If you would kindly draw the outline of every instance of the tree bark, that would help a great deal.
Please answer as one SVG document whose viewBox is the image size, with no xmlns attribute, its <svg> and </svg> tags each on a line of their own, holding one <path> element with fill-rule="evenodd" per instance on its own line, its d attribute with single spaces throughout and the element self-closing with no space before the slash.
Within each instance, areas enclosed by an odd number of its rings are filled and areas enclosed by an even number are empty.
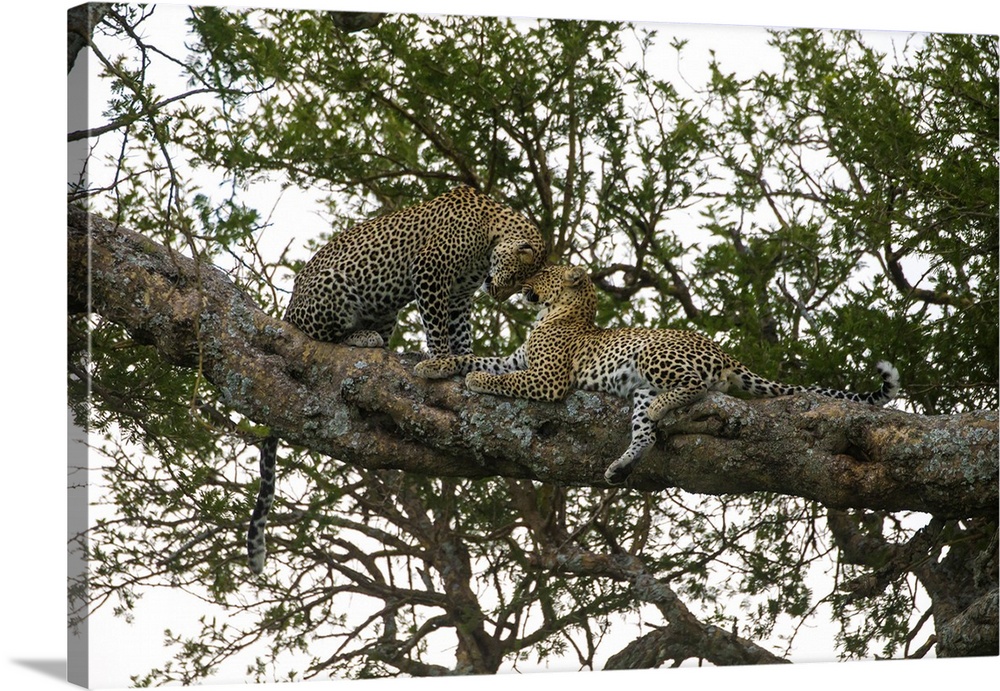
<svg viewBox="0 0 1000 691">
<path fill-rule="evenodd" d="M 77 55 L 90 41 L 94 28 L 103 18 L 111 8 L 112 3 L 95 3 L 84 4 L 71 8 L 67 12 L 68 44 L 68 72 L 72 71 Z"/>
<path fill-rule="evenodd" d="M 608 659 L 604 669 L 633 669 L 657 667 L 671 659 L 677 664 L 689 658 L 705 659 L 716 665 L 765 664 L 785 663 L 790 662 L 770 652 L 751 641 L 716 626 L 699 621 L 680 599 L 665 580 L 656 578 L 639 557 L 627 554 L 601 554 L 568 547 L 559 552 L 545 554 L 533 560 L 536 565 L 556 572 L 589 577 L 605 577 L 629 583 L 637 601 L 650 603 L 657 607 L 668 624 L 636 639 Z"/>
<path fill-rule="evenodd" d="M 265 314 L 219 269 L 184 256 L 137 233 L 71 206 L 68 211 L 68 298 L 71 309 L 83 306 L 128 330 L 136 340 L 153 346 L 168 361 L 182 367 L 199 367 L 225 403 L 287 441 L 366 468 L 390 468 L 441 476 L 528 478 L 570 485 L 604 485 L 603 471 L 629 442 L 629 402 L 609 395 L 575 391 L 563 402 L 549 404 L 472 394 L 460 381 L 429 382 L 412 376 L 412 368 L 421 356 L 312 341 L 293 326 Z M 827 507 L 922 511 L 946 518 L 995 517 L 998 510 L 998 435 L 996 410 L 951 415 L 925 416 L 811 396 L 747 400 L 714 393 L 673 420 L 661 423 L 660 441 L 637 466 L 629 482 L 635 489 L 653 491 L 671 487 L 711 494 L 771 491 L 819 501 Z"/>
</svg>

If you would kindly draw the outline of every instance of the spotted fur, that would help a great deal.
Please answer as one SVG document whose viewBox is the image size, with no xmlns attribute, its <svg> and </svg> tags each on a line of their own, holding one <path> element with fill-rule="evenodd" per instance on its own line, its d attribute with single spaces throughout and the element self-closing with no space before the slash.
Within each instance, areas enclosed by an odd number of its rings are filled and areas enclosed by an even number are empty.
<svg viewBox="0 0 1000 691">
<path fill-rule="evenodd" d="M 362 223 L 336 235 L 316 253 L 296 277 L 285 319 L 316 340 L 339 342 L 362 347 L 380 347 L 388 342 L 402 308 L 415 300 L 423 322 L 428 350 L 432 356 L 471 353 L 471 331 L 469 319 L 475 293 L 481 286 L 496 300 L 504 300 L 545 263 L 545 244 L 537 227 L 512 209 L 465 185 L 433 199 Z M 271 436 L 261 444 L 261 482 L 247 536 L 248 562 L 253 573 L 262 573 L 266 557 L 265 526 L 273 500 L 278 439 Z"/>
<path fill-rule="evenodd" d="M 298 273 L 285 319 L 320 341 L 343 341 L 353 345 L 378 347 L 388 342 L 401 309 L 416 299 L 425 330 L 428 350 L 432 356 L 471 353 L 470 314 L 475 293 L 483 284 L 492 297 L 503 301 L 519 288 L 522 281 L 540 268 L 545 260 L 544 242 L 538 229 L 520 214 L 471 188 L 463 185 L 432 200 L 364 222 L 333 237 Z"/>
<path fill-rule="evenodd" d="M 424 361 L 415 366 L 416 375 L 437 379 L 465 373 L 467 388 L 479 392 L 544 401 L 561 400 L 571 388 L 606 391 L 632 400 L 631 441 L 625 452 L 606 469 L 605 478 L 611 485 L 625 481 L 634 464 L 655 441 L 655 424 L 671 411 L 694 402 L 710 391 L 726 391 L 732 387 L 763 398 L 807 392 L 881 406 L 893 398 L 899 389 L 898 372 L 888 361 L 876 364 L 883 381 L 880 389 L 864 395 L 816 386 L 793 386 L 770 381 L 756 374 L 727 353 L 713 341 L 699 333 L 686 330 L 633 328 L 603 329 L 594 324 L 597 302 L 596 291 L 586 272 L 578 267 L 549 266 L 525 282 L 523 293 L 527 301 L 539 307 L 539 317 L 526 343 L 508 357 L 451 356 Z"/>
</svg>

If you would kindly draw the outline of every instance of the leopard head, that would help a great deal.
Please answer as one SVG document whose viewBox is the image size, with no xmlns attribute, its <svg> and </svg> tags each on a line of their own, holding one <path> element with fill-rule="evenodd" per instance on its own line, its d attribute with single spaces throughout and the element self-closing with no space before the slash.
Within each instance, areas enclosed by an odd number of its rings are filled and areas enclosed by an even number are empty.
<svg viewBox="0 0 1000 691">
<path fill-rule="evenodd" d="M 485 281 L 485 289 L 495 299 L 499 301 L 505 300 L 515 293 L 524 280 L 534 274 L 544 265 L 545 258 L 544 246 L 540 237 L 536 240 L 514 239 L 500 242 L 492 251 L 489 271 Z"/>
<path fill-rule="evenodd" d="M 553 265 L 545 267 L 524 282 L 522 292 L 525 301 L 539 310 L 539 320 L 555 313 L 577 317 L 593 323 L 596 312 L 596 290 L 586 270 L 582 267 Z"/>
</svg>

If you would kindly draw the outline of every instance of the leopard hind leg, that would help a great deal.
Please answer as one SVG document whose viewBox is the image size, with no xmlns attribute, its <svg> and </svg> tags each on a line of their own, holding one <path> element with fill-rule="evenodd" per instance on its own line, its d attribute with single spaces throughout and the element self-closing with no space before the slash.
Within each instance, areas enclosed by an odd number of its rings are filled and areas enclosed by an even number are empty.
<svg viewBox="0 0 1000 691">
<path fill-rule="evenodd" d="M 632 434 L 630 444 L 624 453 L 606 469 L 605 480 L 611 484 L 621 484 L 630 474 L 635 464 L 641 457 L 655 442 L 656 423 L 663 418 L 671 411 L 689 404 L 701 398 L 707 390 L 703 379 L 693 374 L 685 377 L 667 390 L 659 391 L 649 388 L 637 388 L 633 395 L 633 408 L 631 422 Z"/>
<path fill-rule="evenodd" d="M 352 333 L 343 339 L 343 343 L 350 346 L 359 347 L 374 348 L 383 347 L 386 342 L 378 332 L 370 330 L 360 330 Z"/>
<path fill-rule="evenodd" d="M 387 347 L 398 320 L 398 313 L 393 313 L 386 318 L 384 314 L 379 320 L 356 318 L 355 327 L 360 327 L 346 335 L 342 340 L 344 344 L 356 347 L 373 348 Z"/>
<path fill-rule="evenodd" d="M 692 374 L 681 379 L 677 384 L 659 392 L 649 405 L 648 410 L 648 416 L 652 421 L 657 422 L 663 419 L 670 412 L 694 402 L 705 395 L 708 390 L 704 380 L 699 376 Z"/>
<path fill-rule="evenodd" d="M 633 406 L 631 420 L 631 441 L 624 453 L 605 470 L 605 480 L 610 484 L 614 485 L 623 483 L 630 474 L 635 463 L 649 447 L 655 443 L 655 423 L 648 417 L 648 409 L 656 394 L 652 389 L 641 388 L 634 391 L 632 400 Z"/>
</svg>

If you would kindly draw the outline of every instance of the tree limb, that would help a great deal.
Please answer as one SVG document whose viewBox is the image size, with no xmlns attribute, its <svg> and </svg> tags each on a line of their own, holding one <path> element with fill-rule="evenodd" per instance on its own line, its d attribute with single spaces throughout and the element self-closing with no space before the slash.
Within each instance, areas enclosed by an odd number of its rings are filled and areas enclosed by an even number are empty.
<svg viewBox="0 0 1000 691">
<path fill-rule="evenodd" d="M 103 3 L 91 2 L 67 9 L 68 47 L 68 72 L 72 71 L 77 56 L 89 43 L 94 29 L 102 20 L 111 8 L 113 3 Z"/>
<path fill-rule="evenodd" d="M 656 578 L 638 556 L 624 554 L 601 554 L 573 548 L 567 548 L 558 553 L 552 552 L 535 555 L 534 564 L 549 570 L 592 577 L 603 577 L 629 582 L 636 599 L 657 606 L 669 626 L 640 637 L 608 659 L 605 669 L 630 669 L 656 667 L 669 658 L 678 663 L 693 657 L 704 658 L 717 665 L 786 663 L 790 662 L 766 650 L 753 642 L 713 625 L 700 622 L 680 599 L 665 580 Z"/>
<path fill-rule="evenodd" d="M 883 250 L 887 275 L 893 284 L 902 295 L 918 300 L 932 304 L 953 306 L 964 309 L 972 306 L 975 302 L 967 296 L 956 295 L 946 292 L 940 292 L 914 287 L 906 278 L 899 260 L 908 252 L 903 246 L 898 250 L 893 250 L 890 243 L 885 243 Z"/>
<path fill-rule="evenodd" d="M 984 656 L 996 656 L 1000 650 L 997 644 L 997 612 L 1000 605 L 1000 591 L 994 588 L 974 602 L 964 611 L 940 627 L 937 635 L 938 643 L 937 650 L 940 657 Z"/>
<path fill-rule="evenodd" d="M 628 442 L 628 402 L 609 395 L 575 391 L 564 402 L 549 404 L 472 394 L 459 381 L 427 382 L 411 375 L 419 355 L 315 342 L 293 327 L 260 311 L 219 269 L 193 261 L 141 235 L 71 206 L 68 212 L 68 299 L 127 329 L 137 341 L 152 345 L 168 361 L 182 367 L 198 367 L 217 389 L 224 403 L 288 441 L 366 468 L 394 468 L 417 473 L 475 478 L 496 475 L 574 485 L 604 485 L 603 471 Z M 809 396 L 745 401 L 716 393 L 695 404 L 668 427 L 661 423 L 661 440 L 638 465 L 629 483 L 636 489 L 654 491 L 670 487 L 711 494 L 769 491 L 815 499 L 828 507 L 922 511 L 946 517 L 995 516 L 998 509 L 998 435 L 996 410 L 953 415 L 923 416 Z"/>
<path fill-rule="evenodd" d="M 108 132 L 128 126 L 139 120 L 159 112 L 162 108 L 171 103 L 182 100 L 190 96 L 205 93 L 214 93 L 215 89 L 205 88 L 200 88 L 188 91 L 182 94 L 167 98 L 149 106 L 144 110 L 124 116 L 104 125 L 84 130 L 79 130 L 69 133 L 67 138 L 68 142 L 78 141 L 90 138 L 95 138 Z"/>
</svg>

